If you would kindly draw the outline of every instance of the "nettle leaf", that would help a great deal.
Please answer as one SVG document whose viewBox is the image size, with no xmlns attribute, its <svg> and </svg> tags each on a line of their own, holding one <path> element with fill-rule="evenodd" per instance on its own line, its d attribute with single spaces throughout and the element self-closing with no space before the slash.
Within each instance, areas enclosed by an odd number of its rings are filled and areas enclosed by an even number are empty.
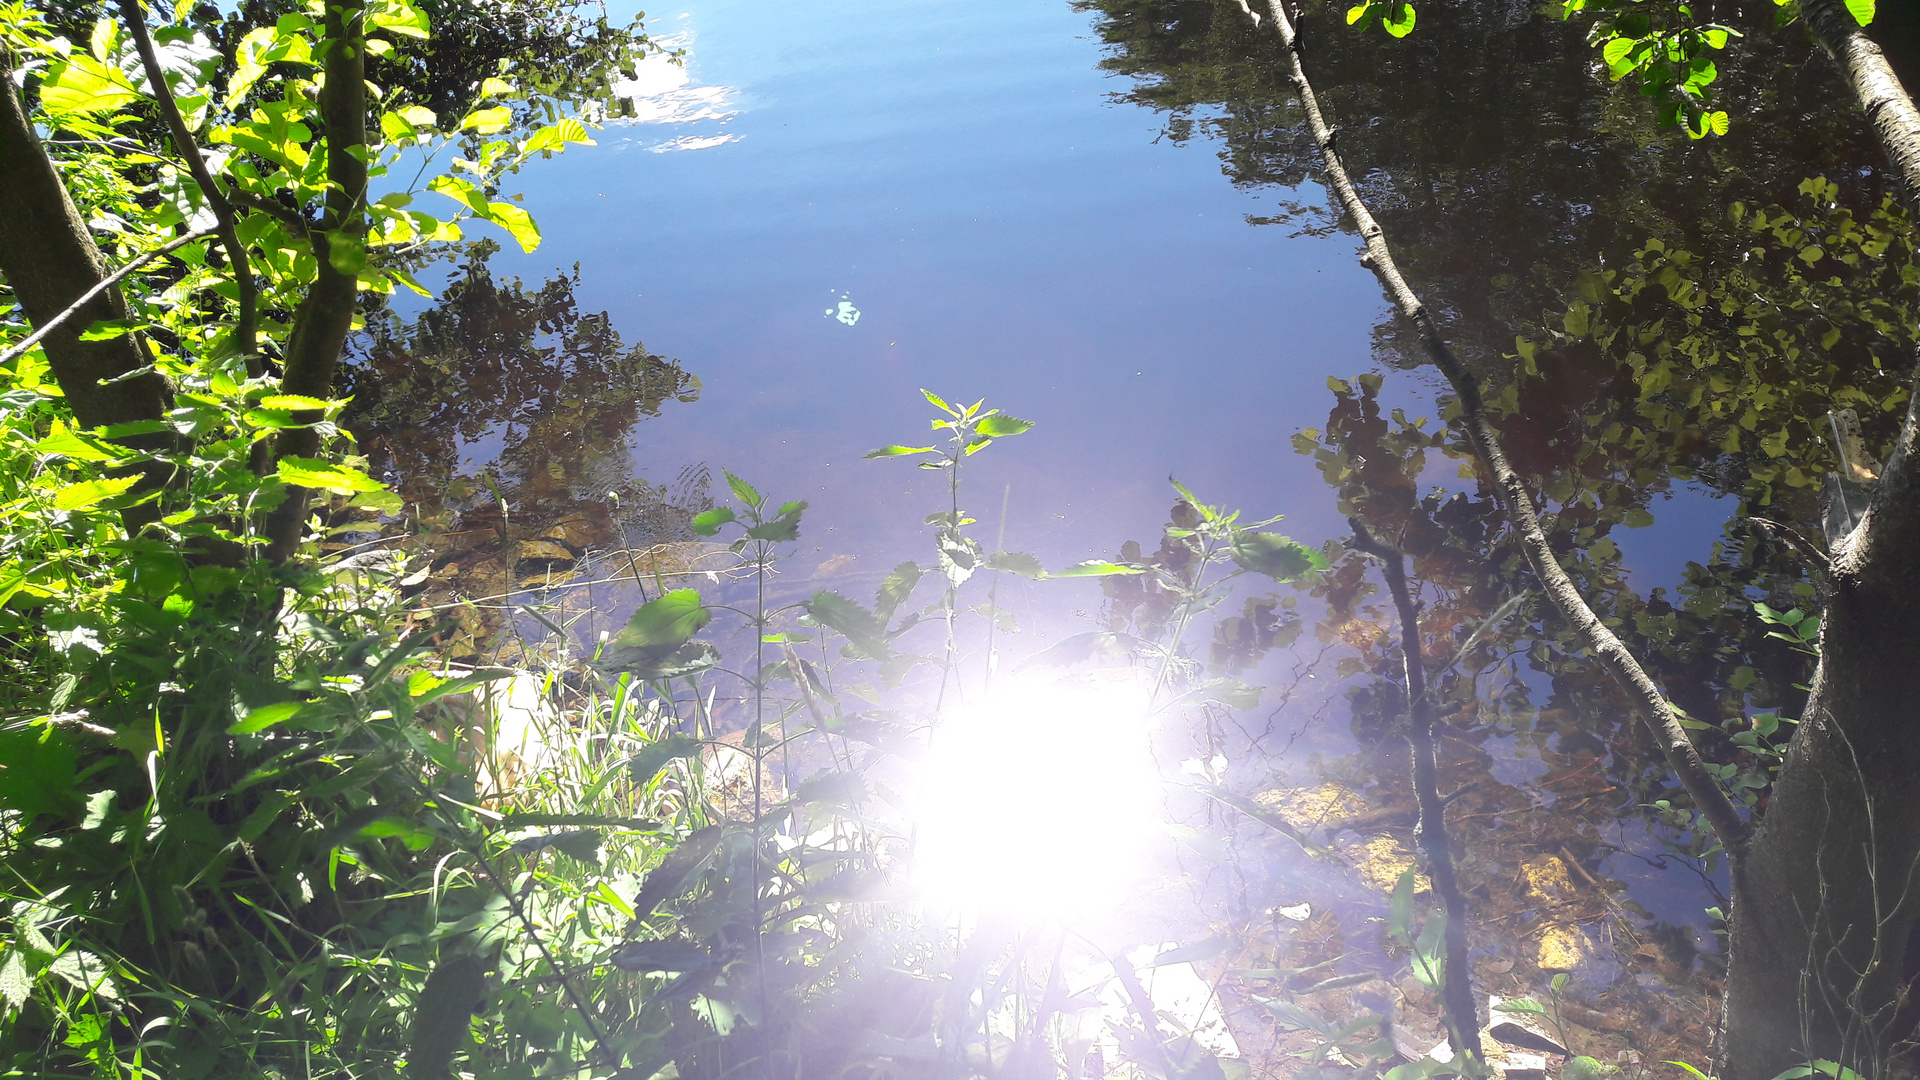
<svg viewBox="0 0 1920 1080">
<path fill-rule="evenodd" d="M 654 971 L 681 972 L 696 970 L 714 962 L 712 956 L 705 948 L 694 942 L 678 940 L 656 940 L 628 943 L 615 950 L 609 960 L 615 967 L 632 972 L 650 972 Z"/>
<path fill-rule="evenodd" d="M 628 761 L 629 772 L 635 784 L 644 785 L 649 783 L 673 760 L 692 756 L 700 752 L 703 743 L 690 735 L 675 733 L 656 740 L 648 744 Z"/>
<path fill-rule="evenodd" d="M 1876 14 L 1876 5 L 1875 0 L 1844 0 L 1846 8 L 1860 26 L 1866 26 L 1872 23 Z"/>
<path fill-rule="evenodd" d="M 333 464 L 322 460 L 287 455 L 276 462 L 276 474 L 280 480 L 292 486 L 323 489 L 342 494 L 385 491 L 385 486 L 363 472 L 349 466 Z"/>
<path fill-rule="evenodd" d="M 933 451 L 934 447 L 930 446 L 916 447 L 893 444 L 878 448 L 863 455 L 863 459 L 870 459 L 908 455 Z"/>
<path fill-rule="evenodd" d="M 89 510 L 124 494 L 142 478 L 138 475 L 90 480 L 64 486 L 56 492 L 53 500 L 55 509 L 69 511 Z"/>
<path fill-rule="evenodd" d="M 747 481 L 723 469 L 723 474 L 733 494 L 743 505 L 757 509 L 765 501 L 763 496 Z"/>
<path fill-rule="evenodd" d="M 416 1004 L 408 1053 L 408 1076 L 420 1080 L 442 1080 L 450 1075 L 450 1066 L 454 1053 L 469 1043 L 472 1013 L 485 989 L 484 969 L 478 958 L 468 953 L 442 957 L 428 977 Z"/>
<path fill-rule="evenodd" d="M 989 555 L 985 561 L 985 567 L 989 570 L 1010 572 L 1034 580 L 1042 580 L 1049 576 L 1038 558 L 1030 553 L 1001 551 Z"/>
<path fill-rule="evenodd" d="M 984 418 L 976 424 L 975 431 L 981 435 L 992 437 L 1004 437 L 1021 434 L 1034 427 L 1033 422 L 1005 415 L 995 415 Z"/>
<path fill-rule="evenodd" d="M 1236 529 L 1229 552 L 1235 563 L 1243 569 L 1265 575 L 1278 582 L 1292 581 L 1311 571 L 1327 569 L 1329 563 L 1322 553 L 1283 536 L 1271 533 Z"/>
<path fill-rule="evenodd" d="M 738 520 L 735 511 L 727 507 L 719 507 L 701 513 L 695 516 L 692 522 L 692 530 L 699 536 L 711 536 L 716 534 L 721 526 Z"/>
<path fill-rule="evenodd" d="M 885 658 L 892 653 L 883 627 L 877 618 L 856 602 L 835 592 L 821 590 L 803 604 L 810 616 L 817 622 L 842 634 L 857 651 L 876 658 Z"/>
<path fill-rule="evenodd" d="M 922 570 L 913 562 L 905 561 L 897 565 L 877 590 L 874 614 L 876 621 L 883 625 L 891 622 L 894 612 L 911 594 L 923 575 Z"/>
<path fill-rule="evenodd" d="M 703 605 L 698 590 L 692 589 L 672 590 L 644 605 L 633 614 L 628 623 L 612 640 L 611 645 L 633 648 L 676 648 L 690 640 L 692 636 L 711 622 L 713 613 Z"/>
</svg>

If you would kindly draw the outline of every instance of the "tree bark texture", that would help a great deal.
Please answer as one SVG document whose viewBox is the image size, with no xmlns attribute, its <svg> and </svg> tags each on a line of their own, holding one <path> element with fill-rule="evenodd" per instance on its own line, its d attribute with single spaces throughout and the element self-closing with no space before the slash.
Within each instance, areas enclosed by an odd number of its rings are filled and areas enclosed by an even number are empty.
<svg viewBox="0 0 1920 1080">
<path fill-rule="evenodd" d="M 1728 1080 L 1766 1080 L 1813 1057 L 1839 1061 L 1870 1077 L 1881 1074 L 1900 988 L 1904 956 L 1915 916 L 1915 866 L 1920 857 L 1920 695 L 1912 684 L 1920 643 L 1920 401 L 1914 399 L 1866 517 L 1830 554 L 1821 637 L 1822 655 L 1808 702 L 1737 880 L 1720 1072 Z M 1881 52 L 1837 0 L 1802 0 L 1807 27 L 1834 59 L 1905 189 L 1909 212 L 1920 212 L 1920 112 Z"/>
<path fill-rule="evenodd" d="M 106 263 L 27 117 L 6 58 L 0 54 L 0 80 L 6 88 L 0 99 L 0 270 L 31 323 L 37 327 L 56 318 L 107 277 Z M 172 404 L 172 390 L 160 373 L 121 378 L 151 363 L 143 338 L 136 333 L 89 343 L 79 336 L 94 321 L 127 319 L 130 311 L 120 290 L 110 287 L 43 339 L 42 348 L 80 426 L 91 427 L 164 418 Z"/>
<path fill-rule="evenodd" d="M 367 141 L 367 103 L 365 85 L 363 5 L 353 2 L 327 5 L 323 47 L 325 80 L 318 103 L 325 131 L 328 177 L 334 186 L 327 195 L 322 223 L 308 232 L 318 261 L 317 277 L 295 315 L 286 350 L 282 387 L 285 393 L 320 398 L 329 397 L 340 355 L 351 326 L 358 294 L 358 276 L 335 268 L 332 257 L 335 244 L 365 245 L 367 166 L 363 158 Z M 284 562 L 297 550 L 312 492 L 297 486 L 266 520 L 269 559 Z M 277 440 L 276 457 L 313 457 L 321 448 L 320 437 L 310 426 L 282 431 Z M 317 413 L 301 412 L 294 418 L 308 424 L 322 419 Z"/>
<path fill-rule="evenodd" d="M 26 115 L 7 55 L 0 49 L 0 270 L 31 324 L 38 328 L 67 316 L 41 340 L 52 373 L 81 428 L 164 419 L 173 405 L 172 387 L 160 373 L 131 374 L 152 365 L 145 338 L 136 332 L 101 341 L 82 341 L 80 334 L 96 321 L 127 319 L 130 311 L 118 287 L 106 288 L 68 317 L 67 310 L 109 277 L 104 259 Z M 174 439 L 163 432 L 119 439 L 131 448 L 161 453 L 173 449 Z M 142 475 L 137 491 L 164 486 L 174 470 L 157 461 L 138 468 Z M 125 516 L 131 530 L 154 518 L 155 508 L 151 504 L 130 509 Z"/>
</svg>

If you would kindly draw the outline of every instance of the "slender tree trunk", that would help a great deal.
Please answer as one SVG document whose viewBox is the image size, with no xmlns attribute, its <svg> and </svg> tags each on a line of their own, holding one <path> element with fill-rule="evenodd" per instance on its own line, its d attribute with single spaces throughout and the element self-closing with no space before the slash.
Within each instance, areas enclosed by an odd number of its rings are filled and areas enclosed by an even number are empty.
<svg viewBox="0 0 1920 1080">
<path fill-rule="evenodd" d="M 367 166 L 363 158 L 367 143 L 363 7 L 357 0 L 327 6 L 323 62 L 326 76 L 319 103 L 325 131 L 328 176 L 335 186 L 328 194 L 322 224 L 308 231 L 319 263 L 317 278 L 297 311 L 287 345 L 282 386 L 285 393 L 321 398 L 329 397 L 340 356 L 351 325 L 358 294 L 358 273 L 341 271 L 335 261 L 351 266 L 361 261 L 366 237 Z M 269 515 L 266 524 L 270 560 L 281 563 L 297 550 L 311 494 L 307 488 L 291 488 L 286 500 Z M 277 440 L 276 457 L 312 457 L 320 450 L 321 440 L 311 427 L 282 431 Z M 316 413 L 296 413 L 294 418 L 310 423 L 321 419 Z"/>
<path fill-rule="evenodd" d="M 27 117 L 15 85 L 8 57 L 0 50 L 0 267 L 30 323 L 38 328 L 55 319 L 109 276 L 103 257 Z M 79 426 L 92 427 L 164 419 L 172 405 L 172 389 L 160 373 L 132 374 L 152 364 L 144 338 L 136 333 L 99 341 L 82 341 L 80 336 L 94 321 L 127 319 L 130 311 L 118 287 L 106 289 L 49 333 L 41 342 L 53 375 L 65 395 Z M 136 449 L 163 452 L 172 448 L 173 438 L 163 433 L 126 437 L 121 442 Z M 155 464 L 143 468 L 142 488 L 162 486 L 171 474 L 170 466 Z M 149 506 L 129 513 L 130 529 L 153 517 Z"/>
<path fill-rule="evenodd" d="M 1912 683 L 1920 652 L 1920 417 L 1920 398 L 1912 400 L 1898 441 L 1863 523 L 1832 552 L 1821 643 L 1822 657 L 1803 716 L 1736 879 L 1720 1072 L 1728 1080 L 1766 1080 L 1813 1057 L 1839 1061 L 1870 1077 L 1880 1075 L 1900 987 L 1901 968 L 1914 917 L 1915 860 L 1920 860 L 1920 696 Z M 1910 212 L 1920 208 L 1920 113 L 1883 56 L 1836 0 L 1805 0 L 1802 10 L 1810 30 L 1832 55 L 1906 189 Z"/>
</svg>

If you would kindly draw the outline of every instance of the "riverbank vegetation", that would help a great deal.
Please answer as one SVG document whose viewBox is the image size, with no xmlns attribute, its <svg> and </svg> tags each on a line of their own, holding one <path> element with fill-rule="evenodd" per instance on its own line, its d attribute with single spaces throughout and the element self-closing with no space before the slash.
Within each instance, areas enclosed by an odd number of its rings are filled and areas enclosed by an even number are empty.
<svg viewBox="0 0 1920 1080">
<path fill-rule="evenodd" d="M 541 232 L 502 181 L 620 113 L 619 76 L 658 48 L 643 29 L 534 3 L 413 5 L 409 0 L 157 10 L 127 0 L 112 9 L 0 6 L 0 270 L 8 290 L 0 366 L 0 701 L 0 1064 L 30 1076 L 1229 1077 L 1254 1067 L 1227 1048 L 1259 1016 L 1273 1075 L 1417 1077 L 1521 1068 L 1495 1029 L 1526 1024 L 1565 1077 L 1648 1070 L 1654 1038 L 1739 1080 L 1900 1075 L 1909 1033 L 1912 705 L 1888 681 L 1910 663 L 1913 230 L 1891 181 L 1910 158 L 1883 130 L 1894 174 L 1847 149 L 1794 158 L 1773 98 L 1729 111 L 1702 65 L 1731 28 L 1634 23 L 1634 9 L 1599 3 L 1592 36 L 1614 77 L 1640 81 L 1656 105 L 1633 114 L 1584 71 L 1562 76 L 1642 154 L 1621 154 L 1617 214 L 1533 208 L 1508 174 L 1442 221 L 1396 187 L 1394 147 L 1334 207 L 1286 211 L 1309 231 L 1357 227 L 1406 317 L 1382 328 L 1381 355 L 1405 367 L 1436 357 L 1456 390 L 1438 423 L 1380 405 L 1381 376 L 1331 377 L 1328 425 L 1298 433 L 1354 534 L 1310 547 L 1176 484 L 1160 546 L 1057 567 L 986 541 L 962 479 L 975 454 L 1015 452 L 1031 421 L 924 390 L 935 440 L 873 451 L 946 477 L 946 499 L 924 511 L 930 555 L 901 561 L 868 597 L 780 582 L 809 506 L 759 491 L 741 462 L 717 502 L 609 476 L 635 420 L 698 396 L 697 378 L 576 309 L 577 273 L 532 290 L 493 278 L 479 221 L 531 252 Z M 1342 144 L 1312 106 L 1285 10 L 1225 2 L 1087 6 L 1141 103 L 1171 111 L 1177 138 L 1209 104 L 1237 182 L 1293 181 L 1377 143 Z M 1617 962 L 1660 972 L 1667 1000 L 1576 1001 L 1567 976 L 1631 910 L 1590 873 L 1619 790 L 1638 826 L 1721 889 L 1726 950 L 1649 917 Z M 1296 689 L 1251 680 L 1305 640 L 1337 656 L 1360 750 L 1305 783 L 1249 776 L 1247 710 L 1286 707 Z M 1079 931 L 1076 912 L 1125 894 L 1148 854 L 1226 883 L 1213 937 L 1127 951 Z M 1680 481 L 1738 498 L 1747 512 L 1674 594 L 1630 589 L 1612 533 L 1651 522 L 1651 498 Z M 1806 176 L 1621 195 L 1669 138 L 1739 138 L 1743 129 Z M 1376 944 L 1315 906 L 1255 894 L 1241 856 L 1266 844 L 1355 878 L 1384 910 Z M 1441 823 L 1513 814 L 1493 763 L 1498 744 L 1526 745 L 1570 794 L 1549 834 L 1450 841 Z M 1098 590 L 1106 625 L 1018 655 L 1009 589 Z M 1566 216 L 1511 228 L 1533 279 L 1434 261 L 1422 232 L 1506 216 Z M 1477 26 L 1372 4 L 1334 57 L 1333 71 Z M 1865 7 L 1825 2 L 1804 13 L 1857 84 Z M 406 319 L 385 305 L 443 256 L 464 260 L 432 308 Z M 516 429 L 509 469 L 461 472 L 459 447 L 500 423 Z M 1377 201 L 1409 273 L 1457 297 L 1435 321 L 1406 288 L 1366 205 Z M 1199 1009 L 1170 1007 L 1155 971 L 1207 971 Z M 632 617 L 597 630 L 596 585 L 636 592 Z M 1500 78 L 1526 83 L 1566 56 L 1539 48 Z M 1539 938 L 1520 959 L 1488 927 L 1509 918 Z M 1651 734 L 1584 723 L 1601 710 L 1645 713 Z M 1378 85 L 1339 78 L 1358 125 Z M 1512 156 L 1557 170 L 1556 132 Z M 1429 481 L 1443 458 L 1465 470 L 1451 493 Z M 637 544 L 619 499 L 656 526 Z"/>
</svg>

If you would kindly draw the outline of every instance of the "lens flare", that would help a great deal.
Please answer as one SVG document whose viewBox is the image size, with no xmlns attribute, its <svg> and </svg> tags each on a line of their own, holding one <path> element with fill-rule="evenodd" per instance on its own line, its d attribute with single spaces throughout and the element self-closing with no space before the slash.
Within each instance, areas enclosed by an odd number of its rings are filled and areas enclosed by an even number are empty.
<svg viewBox="0 0 1920 1080">
<path fill-rule="evenodd" d="M 1160 786 L 1149 749 L 1144 692 L 1131 682 L 1026 679 L 1003 681 L 985 698 L 957 712 L 938 731 L 907 795 L 917 831 L 912 877 L 927 901 L 1039 917 L 1085 916 L 1117 907 L 1142 870 L 1142 856 L 1157 828 Z"/>
</svg>

